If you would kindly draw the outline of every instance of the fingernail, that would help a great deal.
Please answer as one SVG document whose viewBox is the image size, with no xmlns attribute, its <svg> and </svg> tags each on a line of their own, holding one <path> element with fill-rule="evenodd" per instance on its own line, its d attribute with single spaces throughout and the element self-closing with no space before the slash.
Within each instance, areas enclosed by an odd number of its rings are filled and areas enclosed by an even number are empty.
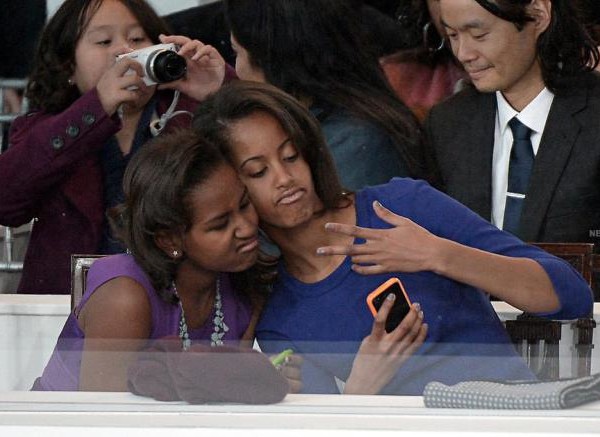
<svg viewBox="0 0 600 437">
<path fill-rule="evenodd" d="M 394 301 L 396 299 L 396 295 L 393 293 L 389 293 L 386 297 L 386 299 L 390 301 Z"/>
<path fill-rule="evenodd" d="M 325 252 L 324 248 L 321 247 L 316 250 L 317 255 L 321 255 L 325 254 Z"/>
<path fill-rule="evenodd" d="M 421 307 L 420 303 L 414 303 L 413 306 L 417 312 L 421 311 Z"/>
<path fill-rule="evenodd" d="M 333 224 L 331 223 L 327 223 L 324 225 L 325 229 L 331 229 L 333 228 Z"/>
<path fill-rule="evenodd" d="M 374 206 L 379 208 L 383 208 L 382 204 L 378 201 L 376 199 L 373 203 Z"/>
<path fill-rule="evenodd" d="M 419 319 L 423 319 L 424 318 L 424 314 L 423 311 L 419 311 L 418 314 Z"/>
</svg>

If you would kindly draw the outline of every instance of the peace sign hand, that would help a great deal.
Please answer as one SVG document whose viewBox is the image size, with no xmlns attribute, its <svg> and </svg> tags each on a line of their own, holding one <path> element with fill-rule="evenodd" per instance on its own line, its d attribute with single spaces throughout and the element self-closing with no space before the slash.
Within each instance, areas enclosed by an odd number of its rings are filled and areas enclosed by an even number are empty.
<svg viewBox="0 0 600 437">
<path fill-rule="evenodd" d="M 328 231 L 366 240 L 363 244 L 352 244 L 345 246 L 325 246 L 317 249 L 317 254 L 321 256 L 340 255 L 350 256 L 353 263 L 353 270 L 362 274 L 377 274 L 393 272 L 413 272 L 435 270 L 436 260 L 438 253 L 438 246 L 441 239 L 407 218 L 397 215 L 381 205 L 377 200 L 372 204 L 377 217 L 394 226 L 388 229 L 373 229 L 339 223 L 328 223 L 324 226 Z"/>
</svg>

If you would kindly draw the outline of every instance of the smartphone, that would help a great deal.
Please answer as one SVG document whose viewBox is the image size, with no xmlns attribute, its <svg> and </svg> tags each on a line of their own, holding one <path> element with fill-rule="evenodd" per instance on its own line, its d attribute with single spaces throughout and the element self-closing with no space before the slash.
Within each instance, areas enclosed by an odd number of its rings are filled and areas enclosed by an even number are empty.
<svg viewBox="0 0 600 437">
<path fill-rule="evenodd" d="M 380 308 L 387 296 L 391 293 L 395 294 L 396 298 L 387 318 L 385 328 L 388 333 L 395 329 L 409 312 L 411 307 L 411 303 L 407 294 L 401 282 L 398 278 L 390 278 L 370 293 L 367 297 L 367 305 L 373 315 L 376 316 Z"/>
</svg>

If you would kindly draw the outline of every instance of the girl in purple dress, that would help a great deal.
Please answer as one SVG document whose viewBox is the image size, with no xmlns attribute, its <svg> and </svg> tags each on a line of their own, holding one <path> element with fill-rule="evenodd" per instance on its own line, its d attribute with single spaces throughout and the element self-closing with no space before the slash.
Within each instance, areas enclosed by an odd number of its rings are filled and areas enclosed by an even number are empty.
<svg viewBox="0 0 600 437">
<path fill-rule="evenodd" d="M 69 317 L 59 338 L 57 346 L 43 374 L 34 384 L 33 390 L 62 390 L 127 391 L 127 370 L 136 357 L 136 353 L 154 339 L 169 336 L 179 336 L 184 350 L 194 341 L 202 341 L 213 346 L 237 344 L 247 340 L 249 346 L 254 337 L 254 327 L 262 305 L 262 289 L 254 264 L 257 258 L 257 215 L 235 171 L 215 146 L 188 130 L 156 138 L 133 157 L 124 177 L 125 203 L 111 212 L 120 235 L 130 253 L 99 258 L 89 269 L 87 287 L 82 300 Z"/>
</svg>

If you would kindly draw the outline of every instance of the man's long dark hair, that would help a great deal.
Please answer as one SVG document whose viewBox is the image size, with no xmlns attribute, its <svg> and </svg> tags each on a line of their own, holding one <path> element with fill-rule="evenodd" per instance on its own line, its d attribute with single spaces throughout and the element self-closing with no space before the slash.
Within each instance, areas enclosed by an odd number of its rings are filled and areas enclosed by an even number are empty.
<svg viewBox="0 0 600 437">
<path fill-rule="evenodd" d="M 541 34 L 537 42 L 537 52 L 542 71 L 543 79 L 548 89 L 554 92 L 559 92 L 567 80 L 594 69 L 598 64 L 600 57 L 598 49 L 582 22 L 579 21 L 575 2 L 571 0 L 551 0 L 551 21 L 546 31 Z M 532 0 L 474 0 L 480 5 L 494 15 L 504 20 L 514 23 L 519 30 L 534 19 L 529 13 L 528 7 Z"/>
<path fill-rule="evenodd" d="M 394 93 L 389 86 L 376 56 L 362 41 L 360 20 L 353 2 L 343 0 L 226 0 L 226 13 L 232 34 L 240 45 L 247 50 L 252 63 L 263 71 L 268 82 L 298 98 L 307 98 L 319 105 L 347 110 L 358 118 L 369 121 L 391 136 L 401 157 L 407 165 L 412 177 L 426 177 L 420 131 L 417 119 L 408 108 Z"/>
</svg>

